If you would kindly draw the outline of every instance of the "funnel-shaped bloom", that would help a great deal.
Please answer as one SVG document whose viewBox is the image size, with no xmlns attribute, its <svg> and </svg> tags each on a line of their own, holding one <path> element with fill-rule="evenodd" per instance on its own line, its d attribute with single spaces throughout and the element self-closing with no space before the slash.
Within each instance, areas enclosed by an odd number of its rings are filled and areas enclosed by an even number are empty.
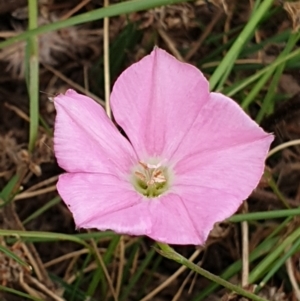
<svg viewBox="0 0 300 301">
<path fill-rule="evenodd" d="M 68 172 L 60 176 L 57 186 L 60 195 L 73 214 L 77 227 L 84 228 L 110 229 L 120 233 L 135 235 L 146 235 L 157 241 L 174 244 L 203 244 L 215 222 L 221 221 L 233 214 L 257 185 L 264 170 L 264 161 L 273 137 L 265 132 L 243 112 L 241 108 L 231 99 L 219 93 L 210 93 L 208 82 L 200 71 L 191 65 L 180 62 L 164 51 L 156 48 L 153 52 L 124 71 L 115 83 L 111 96 L 111 106 L 116 121 L 126 134 L 128 139 L 123 136 L 106 115 L 102 107 L 89 98 L 70 90 L 54 99 L 57 112 L 54 137 L 56 155 L 59 165 Z"/>
</svg>

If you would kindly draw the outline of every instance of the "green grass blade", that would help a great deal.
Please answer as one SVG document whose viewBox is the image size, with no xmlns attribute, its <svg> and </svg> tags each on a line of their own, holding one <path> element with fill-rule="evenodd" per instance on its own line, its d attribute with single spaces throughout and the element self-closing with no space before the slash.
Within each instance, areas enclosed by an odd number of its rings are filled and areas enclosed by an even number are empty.
<svg viewBox="0 0 300 301">
<path fill-rule="evenodd" d="M 43 300 L 29 295 L 27 294 L 16 290 L 5 286 L 0 285 L 0 291 L 7 292 L 23 298 L 25 298 L 29 300 L 38 301 L 43 301 Z"/>
<path fill-rule="evenodd" d="M 155 253 L 155 249 L 152 248 L 147 254 L 145 259 L 143 261 L 139 267 L 137 271 L 130 280 L 128 285 L 125 289 L 123 293 L 121 294 L 120 301 L 128 300 L 128 297 L 134 286 L 142 275 L 147 266 L 151 263 L 152 259 L 156 252 Z"/>
<path fill-rule="evenodd" d="M 279 58 L 273 62 L 272 63 L 246 79 L 239 82 L 226 89 L 222 90 L 223 93 L 230 97 L 234 96 L 235 94 L 239 92 L 252 83 L 258 79 L 266 73 L 271 69 L 278 66 L 279 65 L 284 62 L 288 62 L 289 60 L 296 59 L 300 59 L 300 49 L 297 49 L 288 55 L 283 58 Z M 242 105 L 243 108 L 247 108 L 248 104 L 244 103 Z"/>
<path fill-rule="evenodd" d="M 249 283 L 251 284 L 257 282 L 259 278 L 260 278 L 265 274 L 276 259 L 282 254 L 284 250 L 292 244 L 294 243 L 294 241 L 300 237 L 300 228 L 298 228 L 275 248 L 253 269 L 249 275 Z"/>
<path fill-rule="evenodd" d="M 35 234 L 32 236 L 24 234 L 22 234 L 23 241 L 28 242 L 33 242 L 31 243 L 38 242 L 48 242 L 55 241 L 57 240 L 55 235 L 51 235 L 52 232 L 32 232 Z M 76 237 L 84 241 L 92 239 L 112 238 L 113 237 L 117 235 L 114 232 L 110 231 L 104 231 L 102 232 L 98 231 L 100 232 L 79 233 L 73 234 L 70 236 Z M 7 238 L 7 242 L 13 243 L 17 241 L 17 239 L 15 238 Z M 39 233 L 46 233 L 46 235 L 45 236 L 39 235 L 37 234 Z M 14 233 L 20 234 L 19 233 L 19 232 L 10 232 L 13 234 L 10 234 L 12 237 Z M 61 234 L 64 235 L 66 234 Z"/>
<path fill-rule="evenodd" d="M 278 239 L 276 238 L 271 238 L 264 241 L 258 246 L 255 249 L 250 255 L 249 258 L 249 262 L 252 262 L 257 259 L 271 251 L 275 244 L 277 243 Z M 242 268 L 242 261 L 238 260 L 227 268 L 220 276 L 221 278 L 226 280 L 229 279 L 236 274 L 239 273 Z M 201 291 L 201 293 L 196 296 L 192 301 L 200 301 L 215 291 L 220 285 L 214 282 L 206 288 Z"/>
<path fill-rule="evenodd" d="M 0 193 L 0 208 L 12 199 L 14 191 L 15 188 L 18 182 L 19 178 L 17 175 L 14 175 L 9 181 L 6 185 L 2 190 Z"/>
<path fill-rule="evenodd" d="M 105 293 L 106 288 L 107 290 L 106 279 L 102 269 L 100 265 L 99 265 L 97 270 L 95 272 L 89 286 L 87 290 L 87 295 L 92 297 L 99 285 L 103 286 L 102 287 L 102 292 Z M 120 240 L 120 235 L 113 237 L 103 257 L 103 262 L 107 265 L 108 265 L 113 257 L 113 256 L 118 245 Z"/>
<path fill-rule="evenodd" d="M 279 218 L 296 216 L 300 215 L 300 207 L 297 207 L 299 208 L 282 210 L 267 211 L 251 213 L 239 214 L 237 214 L 229 218 L 228 221 L 235 222 L 249 221 L 258 220 L 272 219 Z"/>
<path fill-rule="evenodd" d="M 131 246 L 128 258 L 127 258 L 125 266 L 123 270 L 123 281 L 127 281 L 130 277 L 130 271 L 132 267 L 134 259 L 136 255 L 139 250 L 141 241 L 141 238 L 140 238 Z"/>
<path fill-rule="evenodd" d="M 268 70 L 261 78 L 253 88 L 247 96 L 242 103 L 242 108 L 246 108 L 251 104 L 258 94 L 265 86 L 267 82 L 270 78 L 274 72 L 277 66 L 273 65 L 273 66 L 268 69 Z M 282 58 L 286 57 L 293 47 L 297 40 L 295 35 L 291 35 L 289 40 L 284 50 L 276 59 L 276 61 L 280 61 Z M 278 64 L 278 68 L 280 68 L 280 64 L 284 66 L 285 62 L 284 60 L 282 63 Z M 264 110 L 263 113 L 266 109 L 266 106 L 271 105 L 268 103 L 264 106 Z"/>
<path fill-rule="evenodd" d="M 54 274 L 49 273 L 51 274 L 50 275 L 51 279 L 61 287 L 63 288 L 64 292 L 64 296 L 66 301 L 73 301 L 71 296 L 75 293 L 76 299 L 76 301 L 88 301 L 86 300 L 93 301 L 99 301 L 97 300 L 89 297 L 79 288 L 75 288 L 74 283 L 70 284 L 65 281 L 61 278 Z"/>
<path fill-rule="evenodd" d="M 39 54 L 38 37 L 31 35 L 28 39 L 27 43 L 29 60 L 29 69 L 27 73 L 27 80 L 30 104 L 30 108 L 29 112 L 30 116 L 29 133 L 29 143 L 28 147 L 30 152 L 32 152 L 37 138 L 38 133 L 39 117 Z M 29 18 L 29 30 L 33 30 L 38 27 L 38 5 L 37 0 L 29 0 L 28 4 Z"/>
<path fill-rule="evenodd" d="M 250 263 L 254 261 L 265 254 L 268 254 L 278 242 L 278 237 L 276 237 L 283 229 L 287 227 L 288 223 L 291 221 L 292 217 L 288 217 L 262 242 L 250 253 L 249 260 Z M 239 273 L 242 267 L 242 261 L 238 260 L 227 268 L 220 276 L 225 279 L 229 279 L 236 274 Z M 199 293 L 192 301 L 200 301 L 216 290 L 220 285 L 213 283 Z"/>
<path fill-rule="evenodd" d="M 281 257 L 280 257 L 278 261 L 274 263 L 266 275 L 262 280 L 259 285 L 256 289 L 255 291 L 256 293 L 260 291 L 277 271 L 280 267 L 284 265 L 287 259 L 291 257 L 298 249 L 300 245 L 300 238 L 296 240 L 295 244 L 293 244 L 291 248 Z"/>
<path fill-rule="evenodd" d="M 77 296 L 77 292 L 80 291 L 80 285 L 84 282 L 85 278 L 85 275 L 83 271 L 87 268 L 90 261 L 91 261 L 92 256 L 91 252 L 90 254 L 89 252 L 84 260 L 83 264 L 80 265 L 80 270 L 76 272 L 76 280 L 72 286 L 72 289 L 70 293 L 70 301 L 77 300 L 78 300 Z M 84 293 L 85 298 L 85 300 L 87 296 Z"/>
<path fill-rule="evenodd" d="M 75 235 L 70 235 L 66 234 L 49 232 L 37 231 L 30 231 L 12 230 L 0 229 L 0 236 L 11 236 L 25 238 L 27 237 L 32 238 L 41 238 L 41 239 L 45 238 L 58 241 L 61 240 L 73 241 L 74 242 L 83 245 L 87 248 L 90 249 L 89 245 L 84 242 L 84 240 L 79 237 Z"/>
<path fill-rule="evenodd" d="M 274 108 L 274 103 L 275 105 L 274 99 L 276 95 L 277 89 L 278 84 L 281 76 L 285 68 L 285 62 L 284 62 L 277 67 L 271 82 L 268 88 L 267 94 L 263 102 L 261 109 L 258 114 L 256 118 L 256 122 L 260 123 L 266 114 L 270 114 L 273 112 Z M 280 55 L 282 58 L 291 52 L 293 48 L 299 40 L 300 36 L 300 32 L 295 32 L 297 33 L 291 33 L 289 39 L 285 48 Z"/>
<path fill-rule="evenodd" d="M 147 293 L 147 289 L 151 283 L 154 279 L 152 278 L 155 278 L 154 274 L 158 269 L 160 265 L 163 258 L 162 256 L 158 256 L 152 263 L 152 265 L 151 269 L 146 277 L 139 289 L 139 293 L 137 299 L 139 300 L 143 298 L 141 297 Z"/>
<path fill-rule="evenodd" d="M 24 225 L 41 215 L 49 209 L 57 204 L 61 202 L 61 198 L 58 196 L 51 200 L 34 212 L 23 221 L 23 225 Z"/>
<path fill-rule="evenodd" d="M 16 262 L 21 266 L 25 267 L 26 269 L 30 271 L 31 269 L 30 265 L 28 264 L 13 252 L 11 251 L 7 248 L 1 245 L 0 246 L 0 252 L 1 252 L 12 259 Z"/>
<path fill-rule="evenodd" d="M 258 24 L 261 20 L 272 4 L 274 0 L 264 0 L 260 5 L 255 11 L 251 18 L 246 25 L 243 30 L 234 43 L 222 61 L 213 74 L 210 79 L 210 89 L 213 90 L 222 86 L 231 70 L 233 67 L 234 63 L 245 44 L 253 34 Z"/>
<path fill-rule="evenodd" d="M 191 1 L 192 0 L 133 0 L 119 3 L 102 8 L 98 9 L 75 16 L 66 20 L 60 21 L 42 26 L 25 32 L 19 35 L 0 43 L 0 49 L 20 41 L 23 41 L 29 38 L 29 37 L 52 31 L 84 23 L 102 19 L 106 17 L 112 17 L 116 16 L 130 13 L 138 11 L 150 9 L 161 6 Z"/>
</svg>

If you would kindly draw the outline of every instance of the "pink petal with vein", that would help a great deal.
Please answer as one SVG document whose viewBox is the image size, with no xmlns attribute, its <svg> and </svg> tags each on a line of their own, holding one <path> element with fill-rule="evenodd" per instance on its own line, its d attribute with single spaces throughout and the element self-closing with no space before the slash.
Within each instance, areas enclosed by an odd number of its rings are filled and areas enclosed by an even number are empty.
<svg viewBox="0 0 300 301">
<path fill-rule="evenodd" d="M 101 174 L 88 174 L 76 173 L 72 174 L 68 173 L 60 176 L 57 186 L 58 191 L 69 208 L 73 215 L 77 227 L 82 228 L 96 228 L 100 230 L 113 230 L 119 233 L 125 233 L 133 235 L 146 235 L 151 227 L 151 221 L 147 214 L 147 209 L 142 201 L 143 197 L 133 190 L 131 185 L 127 182 L 121 180 L 117 177 L 111 175 Z"/>
<path fill-rule="evenodd" d="M 57 111 L 57 115 L 55 124 L 54 143 L 55 155 L 60 166 L 69 172 L 102 172 L 113 173 L 120 172 L 121 174 L 128 173 L 133 163 L 137 160 L 130 144 L 119 132 L 106 114 L 102 107 L 94 101 L 88 97 L 77 93 L 72 90 L 68 90 L 64 95 L 62 94 L 55 97 L 55 106 Z"/>
<path fill-rule="evenodd" d="M 203 245 L 207 238 L 215 223 L 222 221 L 235 213 L 241 200 L 236 198 L 235 196 L 224 191 L 212 188 L 193 185 L 178 186 L 179 194 L 185 207 L 191 222 L 194 228 L 194 232 L 189 231 L 186 239 L 190 239 L 190 244 L 196 244 Z M 197 236 L 192 237 L 189 233 L 197 233 Z"/>
<path fill-rule="evenodd" d="M 209 89 L 208 82 L 199 70 L 193 66 L 185 63 L 180 62 L 163 50 L 156 48 L 151 54 L 145 57 L 139 62 L 134 64 L 122 73 L 115 83 L 111 96 L 111 103 L 114 116 L 118 124 L 123 128 L 137 153 L 141 159 L 148 157 L 161 157 L 168 158 L 171 153 L 176 149 L 193 123 L 203 105 L 209 100 Z"/>
<path fill-rule="evenodd" d="M 60 194 L 72 213 L 77 227 L 82 228 L 96 228 L 100 230 L 113 230 L 119 233 L 124 233 L 132 235 L 146 235 L 158 241 L 176 244 L 202 244 L 204 241 L 204 236 L 194 224 L 189 212 L 187 211 L 185 202 L 180 195 L 168 194 L 159 198 L 153 199 L 148 199 L 140 195 L 127 183 L 111 175 L 71 173 L 60 176 L 57 188 Z"/>
<path fill-rule="evenodd" d="M 199 205 L 203 207 L 207 213 L 205 221 L 209 230 L 214 223 L 228 217 L 236 211 L 243 200 L 247 198 L 258 183 L 263 173 L 264 167 L 264 161 L 270 145 L 273 140 L 273 136 L 266 133 L 240 109 L 236 103 L 224 95 L 216 93 L 211 93 L 210 101 L 203 108 L 198 118 L 173 157 L 172 161 L 177 161 L 174 167 L 176 175 L 173 190 L 179 194 L 185 195 L 191 190 L 200 192 L 192 195 L 198 199 Z M 219 199 L 213 192 L 219 190 Z M 224 198 L 223 194 L 232 197 Z M 214 212 L 206 211 L 213 208 Z"/>
<path fill-rule="evenodd" d="M 169 193 L 158 198 L 149 203 L 149 215 L 150 215 L 152 224 L 151 231 L 148 236 L 157 241 L 180 245 L 191 244 L 198 245 L 203 244 L 205 240 L 202 230 L 198 227 L 199 221 L 194 219 L 195 215 L 191 215 L 187 208 L 187 200 L 182 197 L 182 194 L 177 194 Z M 201 205 L 200 211 L 204 210 Z"/>
<path fill-rule="evenodd" d="M 265 140 L 259 148 L 253 147 L 253 155 L 257 154 L 261 159 L 265 158 L 267 152 L 270 144 L 273 140 L 273 136 L 264 132 L 238 105 L 238 104 L 228 97 L 219 93 L 210 93 L 209 100 L 201 110 L 189 131 L 175 153 L 173 154 L 172 161 L 177 162 L 192 156 L 200 157 L 204 153 L 209 153 L 214 154 L 215 151 L 228 149 L 243 144 L 247 144 L 261 140 Z"/>
</svg>

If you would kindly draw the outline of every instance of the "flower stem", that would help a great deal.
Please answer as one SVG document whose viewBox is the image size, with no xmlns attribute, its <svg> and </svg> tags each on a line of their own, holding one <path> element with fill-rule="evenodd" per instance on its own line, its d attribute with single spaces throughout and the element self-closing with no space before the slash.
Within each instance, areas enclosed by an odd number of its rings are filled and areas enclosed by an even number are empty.
<svg viewBox="0 0 300 301">
<path fill-rule="evenodd" d="M 161 250 L 157 250 L 161 255 L 167 258 L 175 261 L 183 265 L 197 273 L 210 280 L 240 295 L 248 298 L 255 301 L 267 301 L 267 300 L 245 290 L 239 286 L 233 284 L 209 272 L 185 258 L 168 245 L 163 243 L 157 242 L 157 244 Z"/>
</svg>

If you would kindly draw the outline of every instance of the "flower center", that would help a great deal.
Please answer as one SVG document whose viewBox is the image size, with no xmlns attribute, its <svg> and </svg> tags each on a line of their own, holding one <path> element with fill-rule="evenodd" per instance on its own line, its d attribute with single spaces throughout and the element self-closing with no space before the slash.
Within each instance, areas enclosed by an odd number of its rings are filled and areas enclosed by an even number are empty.
<svg viewBox="0 0 300 301">
<path fill-rule="evenodd" d="M 164 167 L 160 164 L 147 164 L 140 161 L 134 172 L 133 183 L 136 190 L 145 196 L 150 198 L 157 197 L 167 190 L 169 186 L 168 176 L 168 172 L 166 167 Z"/>
</svg>

